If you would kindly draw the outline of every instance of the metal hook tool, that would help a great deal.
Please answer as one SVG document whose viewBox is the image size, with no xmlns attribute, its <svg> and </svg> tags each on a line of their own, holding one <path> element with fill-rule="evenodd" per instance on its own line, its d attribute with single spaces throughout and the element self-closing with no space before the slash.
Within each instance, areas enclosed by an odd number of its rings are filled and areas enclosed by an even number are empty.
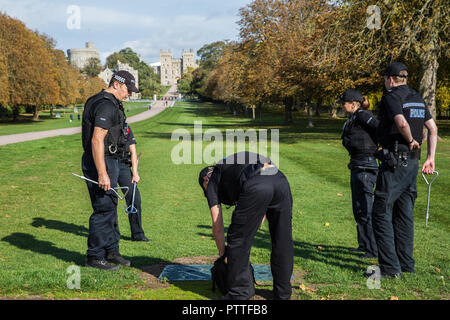
<svg viewBox="0 0 450 320">
<path fill-rule="evenodd" d="M 427 225 L 427 224 L 429 216 L 429 206 L 430 200 L 431 184 L 435 181 L 438 176 L 439 175 L 437 171 L 435 171 L 432 173 L 437 175 L 429 182 L 426 178 L 424 173 L 422 171 L 422 176 L 426 183 L 427 183 L 428 187 L 428 195 L 427 204 L 426 221 L 426 227 Z"/>
<path fill-rule="evenodd" d="M 135 182 L 133 185 L 133 189 L 132 204 L 130 206 L 126 207 L 125 208 L 125 213 L 130 214 L 132 214 L 137 213 L 137 209 L 134 205 L 135 196 L 135 192 L 137 183 Z M 137 159 L 137 166 L 138 168 L 139 159 L 141 155 L 141 153 L 139 153 Z"/>
<path fill-rule="evenodd" d="M 110 189 L 118 196 L 118 198 L 121 200 L 125 198 L 129 190 L 129 187 L 115 187 L 113 188 Z M 79 174 L 71 173 L 75 176 L 93 183 L 98 185 L 98 182 L 94 181 L 83 176 L 77 175 Z M 122 189 L 126 189 L 126 192 L 124 192 L 124 196 L 122 198 L 116 190 L 124 190 Z"/>
</svg>

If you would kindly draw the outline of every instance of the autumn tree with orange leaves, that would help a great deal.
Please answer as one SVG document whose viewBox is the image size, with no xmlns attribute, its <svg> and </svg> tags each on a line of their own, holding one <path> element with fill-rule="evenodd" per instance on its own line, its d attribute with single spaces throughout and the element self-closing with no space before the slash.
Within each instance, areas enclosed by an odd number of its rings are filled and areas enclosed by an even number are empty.
<svg viewBox="0 0 450 320">
<path fill-rule="evenodd" d="M 304 105 L 310 112 L 312 104 L 319 105 L 325 103 L 331 106 L 345 89 L 356 88 L 376 101 L 384 89 L 381 73 L 388 64 L 395 60 L 403 61 L 409 68 L 411 76 L 408 83 L 420 90 L 431 111 L 435 116 L 436 87 L 439 94 L 438 100 L 441 104 L 448 102 L 448 74 L 438 70 L 448 70 L 448 41 L 449 13 L 444 0 L 385 1 L 381 0 L 342 0 L 338 1 L 316 0 L 256 0 L 240 10 L 240 40 L 230 45 L 206 82 L 210 89 L 205 92 L 215 99 L 226 101 L 225 96 L 245 105 L 284 104 L 286 124 L 292 122 L 292 106 Z"/>
<path fill-rule="evenodd" d="M 18 118 L 20 106 L 32 107 L 34 120 L 39 120 L 39 111 L 46 106 L 51 108 L 57 105 L 71 105 L 77 102 L 84 103 L 87 98 L 105 87 L 105 83 L 100 78 L 84 79 L 78 70 L 70 66 L 63 52 L 55 49 L 55 43 L 53 39 L 46 35 L 27 29 L 24 23 L 0 12 L 0 43 L 1 47 L 0 56 L 0 83 L 2 83 L 0 94 L 0 107 L 10 106 L 13 110 L 14 121 Z"/>
</svg>

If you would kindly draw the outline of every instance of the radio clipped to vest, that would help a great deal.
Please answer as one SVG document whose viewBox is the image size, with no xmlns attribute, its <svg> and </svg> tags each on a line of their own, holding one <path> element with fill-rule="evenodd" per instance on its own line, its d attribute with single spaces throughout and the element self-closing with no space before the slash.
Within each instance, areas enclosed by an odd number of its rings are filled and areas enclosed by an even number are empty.
<svg viewBox="0 0 450 320">
<path fill-rule="evenodd" d="M 128 128 L 128 124 L 126 123 L 126 119 L 125 115 L 121 109 L 117 114 L 117 120 L 115 125 L 109 129 L 104 141 L 105 141 L 105 156 L 109 156 L 118 157 L 121 155 L 121 151 L 125 148 L 126 140 L 127 142 Z"/>
</svg>

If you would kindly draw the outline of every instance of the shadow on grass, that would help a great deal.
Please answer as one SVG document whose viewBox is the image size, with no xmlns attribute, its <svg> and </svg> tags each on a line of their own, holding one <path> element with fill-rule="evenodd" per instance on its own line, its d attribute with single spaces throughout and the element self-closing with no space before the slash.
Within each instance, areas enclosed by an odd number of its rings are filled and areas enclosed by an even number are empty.
<svg viewBox="0 0 450 320">
<path fill-rule="evenodd" d="M 46 227 L 44 228 L 51 229 L 71 233 L 78 236 L 82 236 L 87 238 L 89 234 L 89 229 L 83 226 L 78 225 L 55 220 L 48 220 L 43 218 L 37 217 L 39 218 L 33 218 L 32 226 L 37 228 L 42 227 Z M 127 240 L 132 241 L 131 237 L 121 235 L 120 240 Z"/>
<path fill-rule="evenodd" d="M 22 233 L 14 233 L 10 235 L 3 238 L 2 240 L 20 249 L 25 250 L 29 250 L 40 254 L 49 255 L 53 256 L 61 260 L 78 265 L 84 265 L 86 257 L 80 253 L 56 247 L 54 243 L 47 241 L 38 240 L 33 236 L 28 234 Z"/>
<path fill-rule="evenodd" d="M 343 124 L 346 119 L 334 119 L 323 117 L 314 119 L 314 127 L 308 127 L 308 119 L 302 115 L 298 115 L 294 123 L 287 125 L 284 122 L 284 114 L 279 112 L 273 112 L 267 113 L 265 118 L 260 121 L 255 121 L 250 118 L 234 117 L 231 113 L 226 111 L 224 106 L 217 105 L 212 106 L 201 103 L 194 107 L 186 107 L 180 112 L 188 114 L 192 114 L 197 118 L 221 117 L 223 120 L 214 119 L 212 123 L 202 123 L 202 127 L 203 131 L 210 129 L 216 129 L 222 132 L 224 139 L 226 129 L 234 130 L 239 129 L 247 130 L 252 129 L 258 130 L 263 129 L 268 129 L 268 139 L 270 140 L 270 129 L 279 129 L 279 143 L 292 144 L 304 140 L 312 140 L 333 141 L 340 140 L 340 136 Z M 186 129 L 193 133 L 194 125 L 194 120 L 190 123 L 176 122 L 158 122 L 158 125 L 167 127 L 166 132 L 157 132 L 147 131 L 142 135 L 147 138 L 157 138 L 170 140 L 172 135 L 169 131 L 173 131 L 177 129 Z"/>
<path fill-rule="evenodd" d="M 78 225 L 72 223 L 68 223 L 60 221 L 54 220 L 48 220 L 43 218 L 37 217 L 38 218 L 33 218 L 33 222 L 31 224 L 32 226 L 37 228 L 41 227 L 45 227 L 46 229 L 50 229 L 57 230 L 69 233 L 71 233 L 78 236 L 83 236 L 87 237 L 89 232 L 88 228 Z"/>
<path fill-rule="evenodd" d="M 311 243 L 294 240 L 294 257 L 298 257 L 318 262 L 322 262 L 327 264 L 336 266 L 342 269 L 348 269 L 356 272 L 360 271 L 359 264 L 363 261 L 353 256 L 360 256 L 360 253 L 352 251 L 353 248 L 341 246 L 337 246 L 320 243 Z M 255 247 L 270 250 L 272 249 L 271 237 L 269 231 L 265 230 L 259 230 L 255 236 L 252 246 Z M 203 225 L 199 225 L 196 227 L 207 229 L 211 229 L 211 226 Z M 204 233 L 200 232 L 199 235 L 206 236 L 211 236 L 211 233 Z M 227 233 L 228 228 L 224 228 L 225 233 Z"/>
<path fill-rule="evenodd" d="M 127 259 L 131 260 L 133 268 L 137 268 L 141 270 L 143 274 L 149 275 L 150 279 L 146 279 L 145 289 L 159 289 L 167 287 L 169 283 L 177 287 L 183 291 L 189 291 L 208 299 L 221 299 L 216 290 L 215 294 L 211 289 L 212 285 L 211 281 L 160 281 L 158 278 L 166 265 L 173 264 L 180 264 L 149 256 L 123 256 Z M 52 242 L 39 240 L 32 235 L 21 233 L 14 233 L 1 239 L 3 241 L 23 250 L 32 251 L 40 254 L 53 256 L 60 260 L 80 266 L 84 266 L 85 262 L 86 256 L 77 252 L 59 248 Z M 46 221 L 40 220 L 34 223 L 39 226 L 48 225 L 52 225 L 54 228 L 64 226 L 65 230 L 68 228 L 77 233 L 84 232 L 85 228 L 52 220 Z M 256 287 L 256 295 L 260 296 L 266 299 L 272 299 L 273 295 L 271 290 Z"/>
<path fill-rule="evenodd" d="M 42 254 L 50 255 L 67 262 L 76 264 L 84 267 L 86 256 L 79 253 L 56 247 L 54 243 L 47 241 L 38 240 L 32 235 L 21 233 L 14 233 L 1 240 L 24 250 L 30 250 Z M 158 278 L 166 266 L 172 264 L 180 264 L 169 261 L 149 256 L 123 256 L 132 262 L 132 267 L 139 269 L 145 274 L 150 275 L 152 280 L 147 282 L 147 288 L 152 289 L 158 289 L 167 286 L 165 282 L 158 280 Z M 33 219 L 32 226 L 37 228 L 42 227 L 54 230 L 71 233 L 78 236 L 88 237 L 89 233 L 89 229 L 83 226 L 56 220 L 50 220 L 39 217 Z M 169 283 L 180 288 L 182 291 L 190 291 L 206 298 L 213 299 L 217 298 L 211 291 L 211 281 L 170 281 Z M 121 236 L 121 240 L 131 240 L 131 238 Z"/>
<path fill-rule="evenodd" d="M 54 243 L 47 241 L 38 240 L 34 236 L 23 233 L 14 233 L 1 239 L 3 241 L 23 250 L 32 251 L 40 254 L 53 256 L 60 260 L 80 266 L 84 266 L 86 257 L 80 253 L 56 247 Z M 165 266 L 174 263 L 162 259 L 144 256 L 132 257 L 125 256 L 126 259 L 130 259 L 132 263 L 132 267 L 140 269 L 144 273 L 151 275 L 151 281 L 146 281 L 145 289 L 160 289 L 168 286 L 167 282 L 158 281 L 158 278 Z M 206 298 L 212 299 L 216 298 L 211 291 L 211 281 L 196 282 L 188 281 L 183 282 L 179 281 L 169 282 L 185 291 L 190 291 Z"/>
</svg>

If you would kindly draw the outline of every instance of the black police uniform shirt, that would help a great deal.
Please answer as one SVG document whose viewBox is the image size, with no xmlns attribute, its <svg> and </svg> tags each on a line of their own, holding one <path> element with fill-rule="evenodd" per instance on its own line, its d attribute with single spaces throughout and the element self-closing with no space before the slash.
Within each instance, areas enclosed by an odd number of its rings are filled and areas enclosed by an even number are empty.
<svg viewBox="0 0 450 320">
<path fill-rule="evenodd" d="M 216 164 L 209 180 L 206 195 L 210 209 L 214 206 L 222 203 L 229 206 L 235 205 L 238 200 L 241 188 L 241 187 L 245 181 L 258 174 L 265 163 L 271 163 L 270 159 L 255 153 L 245 151 L 234 154 L 224 158 Z"/>
<path fill-rule="evenodd" d="M 342 144 L 348 151 L 350 156 L 355 159 L 360 158 L 373 156 L 377 148 L 376 141 L 376 130 L 379 124 L 379 122 L 373 115 L 371 111 L 362 109 L 355 111 L 344 124 L 342 131 Z"/>
<path fill-rule="evenodd" d="M 89 121 L 91 132 L 83 132 L 82 136 L 85 141 L 83 141 L 83 146 L 85 146 L 85 152 L 91 153 L 92 151 L 91 141 L 94 129 L 94 127 L 99 127 L 106 130 L 110 130 L 114 126 L 117 124 L 118 114 L 120 103 L 114 96 L 113 94 L 103 91 L 89 99 L 96 99 L 100 98 L 99 102 L 94 102 L 94 105 L 90 105 L 90 110 L 86 110 L 86 106 L 89 102 L 89 100 L 86 102 L 85 109 L 83 113 L 83 130 L 87 130 L 84 124 Z"/>
<path fill-rule="evenodd" d="M 393 149 L 396 140 L 400 148 L 399 151 L 409 151 L 409 141 L 405 140 L 399 131 L 394 121 L 394 117 L 399 114 L 404 115 L 410 127 L 413 138 L 420 144 L 422 143 L 424 122 L 433 119 L 424 101 L 418 92 L 406 85 L 402 85 L 393 88 L 383 95 L 381 100 L 379 121 L 380 119 L 380 125 L 377 132 L 378 140 L 384 148 Z"/>
</svg>

